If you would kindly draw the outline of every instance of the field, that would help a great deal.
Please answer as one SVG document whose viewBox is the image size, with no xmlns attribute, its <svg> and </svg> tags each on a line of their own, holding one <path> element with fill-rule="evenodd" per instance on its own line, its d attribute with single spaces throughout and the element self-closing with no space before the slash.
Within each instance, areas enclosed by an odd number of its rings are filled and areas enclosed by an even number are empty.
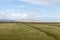
<svg viewBox="0 0 60 40">
<path fill-rule="evenodd" d="M 60 24 L 56 23 L 57 24 L 51 23 L 53 24 L 46 23 L 48 24 L 40 23 L 0 23 L 0 40 L 60 40 Z"/>
</svg>

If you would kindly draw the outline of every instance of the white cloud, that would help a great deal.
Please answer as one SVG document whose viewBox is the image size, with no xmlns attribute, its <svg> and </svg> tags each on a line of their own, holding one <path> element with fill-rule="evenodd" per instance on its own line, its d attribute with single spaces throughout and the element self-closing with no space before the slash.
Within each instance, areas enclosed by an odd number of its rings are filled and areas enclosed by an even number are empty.
<svg viewBox="0 0 60 40">
<path fill-rule="evenodd" d="M 5 17 L 5 13 L 4 12 L 0 12 L 0 18 L 1 18 Z"/>
<path fill-rule="evenodd" d="M 60 4 L 60 0 L 20 0 L 18 1 L 23 1 L 30 2 L 34 4 L 43 5 L 54 5 L 59 6 Z"/>
<path fill-rule="evenodd" d="M 20 13 L 14 12 L 8 13 L 4 12 L 0 12 L 0 19 L 3 19 L 1 18 L 5 19 L 9 19 L 18 20 L 22 20 L 20 19 L 24 20 L 27 19 L 36 20 L 37 17 L 38 19 L 38 16 L 31 13 L 32 14 Z"/>
<path fill-rule="evenodd" d="M 10 13 L 10 15 L 7 15 L 7 18 L 12 19 L 23 19 L 28 16 L 27 15 L 27 14 L 15 13 Z"/>
<path fill-rule="evenodd" d="M 17 13 L 13 12 L 8 14 L 4 12 L 0 12 L 0 18 L 3 19 L 1 18 L 6 19 L 4 18 L 11 19 L 22 19 L 26 17 L 28 15 L 26 14 Z"/>
<path fill-rule="evenodd" d="M 25 17 L 23 18 L 27 17 L 27 14 L 25 14 L 21 17 Z"/>
<path fill-rule="evenodd" d="M 48 14 L 40 14 L 42 15 L 38 14 L 35 14 L 35 12 L 32 12 L 31 14 L 21 13 L 14 12 L 8 13 L 4 12 L 0 12 L 0 19 L 3 18 L 3 19 L 7 19 L 20 20 L 34 20 L 32 21 L 36 20 L 47 21 L 56 21 L 60 20 L 59 16 L 60 18 L 60 14 L 54 14 L 56 15 Z M 34 14 L 32 14 L 32 13 L 33 13 Z"/>
<path fill-rule="evenodd" d="M 24 7 L 28 6 L 23 4 L 21 5 L 16 5 L 16 7 Z"/>
</svg>

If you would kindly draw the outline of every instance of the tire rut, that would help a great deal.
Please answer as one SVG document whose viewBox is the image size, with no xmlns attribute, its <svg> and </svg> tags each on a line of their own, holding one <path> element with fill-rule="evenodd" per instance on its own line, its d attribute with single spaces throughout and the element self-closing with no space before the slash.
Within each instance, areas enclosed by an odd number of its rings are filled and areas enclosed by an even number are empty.
<svg viewBox="0 0 60 40">
<path fill-rule="evenodd" d="M 52 37 L 56 40 L 57 40 L 55 36 L 54 34 L 54 36 L 50 35 L 51 34 L 39 28 L 35 27 L 31 25 L 29 25 L 22 23 L 23 24 L 27 26 L 29 26 L 39 31 L 43 32 L 50 37 Z"/>
</svg>

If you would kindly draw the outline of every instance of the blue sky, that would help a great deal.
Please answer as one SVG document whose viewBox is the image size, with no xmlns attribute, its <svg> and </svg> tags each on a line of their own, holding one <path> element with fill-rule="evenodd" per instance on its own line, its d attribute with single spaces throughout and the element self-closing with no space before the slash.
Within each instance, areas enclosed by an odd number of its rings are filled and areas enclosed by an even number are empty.
<svg viewBox="0 0 60 40">
<path fill-rule="evenodd" d="M 60 21 L 60 0 L 0 0 L 0 19 L 5 19 L 18 20 L 34 20 L 47 21 L 54 21 L 52 22 L 56 21 L 54 22 L 59 21 Z"/>
</svg>

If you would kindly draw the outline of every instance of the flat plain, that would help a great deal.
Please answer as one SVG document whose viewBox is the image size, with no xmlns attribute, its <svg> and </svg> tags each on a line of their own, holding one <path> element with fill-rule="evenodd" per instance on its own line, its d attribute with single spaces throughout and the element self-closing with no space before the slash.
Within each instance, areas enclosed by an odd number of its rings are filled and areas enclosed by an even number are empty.
<svg viewBox="0 0 60 40">
<path fill-rule="evenodd" d="M 0 23 L 0 40 L 60 40 L 60 23 L 54 23 L 56 24 L 53 23 L 49 23 L 51 24 L 47 23 Z"/>
</svg>

